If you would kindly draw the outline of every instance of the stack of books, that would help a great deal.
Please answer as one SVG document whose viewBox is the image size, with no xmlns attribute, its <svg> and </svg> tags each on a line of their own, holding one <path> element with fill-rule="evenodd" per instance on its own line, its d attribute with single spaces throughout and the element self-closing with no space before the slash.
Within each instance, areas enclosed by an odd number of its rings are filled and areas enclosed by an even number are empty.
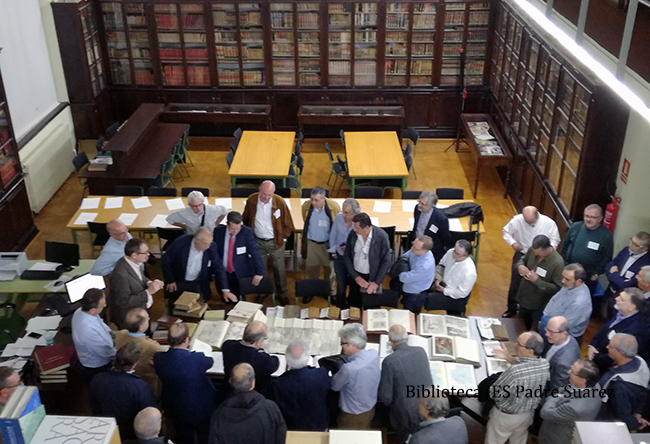
<svg viewBox="0 0 650 444">
<path fill-rule="evenodd" d="M 68 382 L 67 375 L 67 369 L 71 366 L 75 352 L 74 347 L 65 347 L 59 343 L 51 346 L 41 348 L 35 352 L 35 361 L 40 373 L 40 379 L 43 384 L 59 384 Z"/>
<path fill-rule="evenodd" d="M 207 303 L 200 303 L 199 301 L 200 295 L 197 293 L 183 292 L 174 304 L 173 315 L 176 316 L 189 317 L 201 319 L 208 307 Z"/>
</svg>

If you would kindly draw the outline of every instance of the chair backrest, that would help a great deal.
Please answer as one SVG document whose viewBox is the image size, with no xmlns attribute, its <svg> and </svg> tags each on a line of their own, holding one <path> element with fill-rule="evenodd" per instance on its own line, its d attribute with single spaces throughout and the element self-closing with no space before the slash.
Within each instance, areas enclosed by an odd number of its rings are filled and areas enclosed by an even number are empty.
<svg viewBox="0 0 650 444">
<path fill-rule="evenodd" d="M 181 236 L 185 234 L 185 230 L 178 228 L 166 228 L 158 227 L 156 228 L 159 240 L 166 240 L 164 247 L 161 247 L 161 250 L 164 251 L 171 245 L 174 240 Z"/>
<path fill-rule="evenodd" d="M 406 131 L 406 137 L 411 140 L 414 144 L 415 145 L 417 145 L 419 138 L 419 133 L 415 128 L 411 127 L 408 127 Z"/>
<path fill-rule="evenodd" d="M 252 286 L 252 277 L 239 279 L 239 290 L 241 297 L 245 299 L 246 295 L 253 294 L 273 294 L 275 291 L 275 283 L 273 278 L 269 277 L 263 277 L 259 284 L 256 286 Z"/>
<path fill-rule="evenodd" d="M 330 285 L 328 280 L 322 279 L 302 279 L 295 281 L 295 294 L 296 298 L 301 297 L 310 297 L 319 296 L 327 299 L 330 295 Z"/>
<path fill-rule="evenodd" d="M 96 235 L 95 239 L 93 243 L 97 246 L 103 246 L 109 239 L 110 235 L 107 229 L 107 223 L 91 222 L 87 222 L 88 229 L 92 234 Z"/>
<path fill-rule="evenodd" d="M 386 227 L 380 227 L 381 229 L 385 231 L 389 238 L 390 247 L 391 251 L 394 251 L 395 239 L 396 230 L 396 226 L 388 226 Z"/>
<path fill-rule="evenodd" d="M 134 197 L 144 196 L 144 191 L 143 187 L 139 186 L 129 186 L 119 185 L 115 186 L 114 193 L 115 196 L 136 196 Z"/>
<path fill-rule="evenodd" d="M 302 146 L 301 142 L 297 142 L 295 146 L 295 154 L 298 156 L 300 156 L 302 152 Z"/>
<path fill-rule="evenodd" d="M 239 140 L 241 137 L 243 133 L 242 129 L 241 128 L 237 128 L 233 133 L 234 138 L 239 142 Z"/>
<path fill-rule="evenodd" d="M 106 141 L 105 137 L 102 136 L 98 138 L 96 142 L 96 149 L 98 153 L 104 150 L 104 144 Z"/>
<path fill-rule="evenodd" d="M 325 145 L 326 151 L 327 151 L 330 163 L 333 164 L 334 162 L 334 161 L 330 146 L 328 142 L 326 142 Z"/>
<path fill-rule="evenodd" d="M 341 168 L 343 172 L 347 172 L 347 163 L 341 159 L 340 155 L 337 154 L 337 157 L 338 163 Z"/>
<path fill-rule="evenodd" d="M 162 174 L 158 174 L 152 181 L 149 189 L 154 188 L 162 188 L 164 187 L 163 183 L 163 179 L 161 175 Z"/>
<path fill-rule="evenodd" d="M 362 294 L 362 308 L 365 309 L 374 308 L 378 308 L 382 306 L 397 308 L 398 304 L 399 297 L 399 293 L 395 291 L 385 288 L 383 288 L 381 294 Z"/>
<path fill-rule="evenodd" d="M 177 189 L 173 188 L 158 187 L 153 186 L 149 188 L 148 192 L 148 196 L 161 196 L 176 197 L 177 195 Z"/>
<path fill-rule="evenodd" d="M 205 197 L 209 197 L 210 195 L 210 191 L 208 188 L 194 187 L 183 187 L 181 190 L 181 195 L 182 197 L 186 197 L 193 191 L 200 191 Z"/>
<path fill-rule="evenodd" d="M 275 192 L 278 196 L 285 198 L 290 198 L 291 196 L 291 189 L 289 188 L 277 188 Z"/>
<path fill-rule="evenodd" d="M 230 168 L 231 165 L 234 157 L 234 155 L 233 151 L 229 151 L 227 154 L 226 159 L 228 167 Z"/>
<path fill-rule="evenodd" d="M 402 199 L 409 199 L 407 200 L 414 199 L 419 199 L 419 197 L 422 192 L 423 191 L 404 190 L 406 191 L 402 191 Z"/>
<path fill-rule="evenodd" d="M 448 249 L 453 248 L 458 240 L 464 239 L 470 242 L 472 246 L 473 251 L 471 256 L 475 263 L 477 263 L 478 253 L 478 243 L 479 237 L 477 231 L 473 231 L 461 232 L 450 231 L 449 236 L 448 245 L 445 247 Z"/>
<path fill-rule="evenodd" d="M 258 192 L 258 188 L 248 187 L 242 187 L 240 188 L 231 188 L 231 197 L 247 198 L 248 197 L 252 194 Z"/>
<path fill-rule="evenodd" d="M 464 199 L 464 190 L 456 188 L 436 188 L 436 194 L 439 199 Z"/>
<path fill-rule="evenodd" d="M 83 166 L 88 164 L 89 160 L 85 152 L 81 151 L 83 152 L 80 152 L 74 157 L 72 161 L 76 171 L 78 172 Z"/>
<path fill-rule="evenodd" d="M 407 170 L 409 173 L 411 169 L 413 164 L 413 159 L 411 155 L 407 155 L 405 158 L 405 162 L 407 169 Z"/>
<path fill-rule="evenodd" d="M 161 174 L 169 173 L 172 171 L 173 163 L 173 157 L 171 157 L 161 165 Z"/>
<path fill-rule="evenodd" d="M 379 199 L 383 197 L 383 187 L 367 186 L 360 186 L 355 188 L 355 198 Z"/>
<path fill-rule="evenodd" d="M 237 149 L 238 145 L 238 140 L 236 139 L 232 139 L 230 142 L 229 147 L 232 152 L 235 153 Z"/>
<path fill-rule="evenodd" d="M 339 133 L 340 138 L 343 145 L 344 147 L 345 145 L 345 140 L 344 131 L 342 128 Z"/>
<path fill-rule="evenodd" d="M 296 138 L 298 142 L 302 142 L 304 140 L 304 136 L 302 132 L 298 131 L 296 134 Z"/>
<path fill-rule="evenodd" d="M 303 188 L 301 192 L 301 197 L 304 198 L 310 198 L 313 188 Z M 328 199 L 330 196 L 330 191 L 326 189 L 325 190 L 325 194 Z"/>
<path fill-rule="evenodd" d="M 405 157 L 411 154 L 412 150 L 412 146 L 408 143 L 407 142 L 406 148 L 402 150 L 404 158 Z"/>
<path fill-rule="evenodd" d="M 296 165 L 300 172 L 300 174 L 301 176 L 304 168 L 304 158 L 300 155 L 298 155 Z"/>
<path fill-rule="evenodd" d="M 120 122 L 116 122 L 112 124 L 106 129 L 106 134 L 108 138 L 109 139 L 113 137 L 117 132 L 120 126 Z"/>
</svg>

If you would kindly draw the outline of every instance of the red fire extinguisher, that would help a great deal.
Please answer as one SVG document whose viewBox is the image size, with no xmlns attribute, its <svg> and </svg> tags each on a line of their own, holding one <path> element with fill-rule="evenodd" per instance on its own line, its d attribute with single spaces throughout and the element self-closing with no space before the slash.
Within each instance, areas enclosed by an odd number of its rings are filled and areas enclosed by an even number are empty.
<svg viewBox="0 0 650 444">
<path fill-rule="evenodd" d="M 605 213 L 604 215 L 603 224 L 609 231 L 613 233 L 615 228 L 617 216 L 619 208 L 621 201 L 621 197 L 612 197 L 612 201 L 606 207 Z"/>
</svg>

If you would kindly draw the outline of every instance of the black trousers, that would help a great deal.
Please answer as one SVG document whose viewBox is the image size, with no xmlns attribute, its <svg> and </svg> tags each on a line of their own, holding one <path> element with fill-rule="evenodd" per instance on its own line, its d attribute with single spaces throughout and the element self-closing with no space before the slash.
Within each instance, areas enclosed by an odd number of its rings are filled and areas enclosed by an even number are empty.
<svg viewBox="0 0 650 444">
<path fill-rule="evenodd" d="M 362 308 L 362 303 L 361 288 L 352 277 L 351 279 L 350 277 L 349 284 L 348 306 L 353 307 L 357 307 Z M 369 274 L 360 274 L 358 275 L 367 281 L 369 280 Z"/>
<path fill-rule="evenodd" d="M 446 310 L 448 315 L 461 315 L 464 313 L 468 298 L 454 299 L 440 292 L 433 292 L 428 294 L 426 304 L 426 310 Z"/>
<path fill-rule="evenodd" d="M 531 328 L 536 331 L 543 314 L 543 309 L 528 309 L 520 306 L 519 311 L 518 318 L 523 320 L 527 331 L 531 331 Z"/>
<path fill-rule="evenodd" d="M 78 360 L 77 363 L 77 368 L 82 379 L 86 384 L 90 384 L 90 383 L 94 376 L 102 372 L 110 371 L 112 367 L 111 363 L 106 364 L 100 367 L 94 368 L 86 367 L 82 365 Z"/>
<path fill-rule="evenodd" d="M 508 293 L 507 308 L 508 311 L 516 311 L 518 306 L 516 299 L 516 297 L 522 278 L 519 274 L 517 270 L 516 263 L 525 255 L 521 252 L 515 252 L 513 256 L 511 268 L 511 278 L 510 285 Z"/>
</svg>

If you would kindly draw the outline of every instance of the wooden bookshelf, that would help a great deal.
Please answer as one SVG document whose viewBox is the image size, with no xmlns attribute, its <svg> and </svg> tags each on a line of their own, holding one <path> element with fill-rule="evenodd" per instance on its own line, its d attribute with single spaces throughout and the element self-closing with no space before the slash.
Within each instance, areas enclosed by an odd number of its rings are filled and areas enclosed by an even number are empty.
<svg viewBox="0 0 650 444">
<path fill-rule="evenodd" d="M 498 8 L 494 39 L 494 51 L 491 57 L 490 87 L 494 118 L 515 157 L 515 165 L 509 192 L 517 206 L 534 205 L 545 214 L 555 218 L 561 231 L 566 231 L 571 220 L 581 220 L 584 207 L 592 203 L 597 203 L 604 207 L 610 201 L 628 121 L 629 109 L 608 85 L 586 70 L 581 62 L 551 46 L 553 41 L 544 31 L 526 22 L 511 8 L 502 4 Z"/>
</svg>

